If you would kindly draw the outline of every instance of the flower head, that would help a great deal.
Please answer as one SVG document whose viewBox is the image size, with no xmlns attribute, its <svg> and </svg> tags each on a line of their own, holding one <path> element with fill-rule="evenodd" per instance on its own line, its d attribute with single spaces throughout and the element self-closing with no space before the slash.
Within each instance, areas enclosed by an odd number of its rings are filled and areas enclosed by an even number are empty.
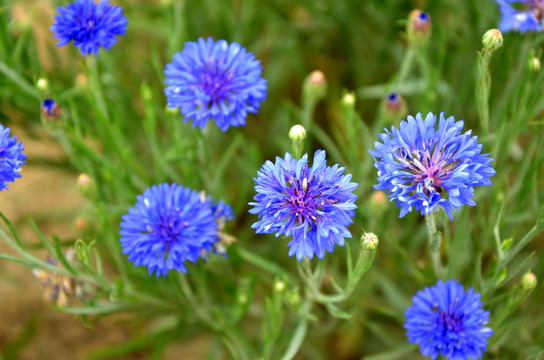
<svg viewBox="0 0 544 360">
<path fill-rule="evenodd" d="M 461 133 L 464 124 L 462 120 L 456 122 L 453 116 L 445 119 L 444 112 L 440 114 L 438 129 L 435 129 L 436 116 L 430 112 L 424 120 L 419 112 L 416 117 L 408 116 L 407 121 L 401 121 L 398 131 L 393 125 L 390 130 L 378 135 L 382 142 L 375 142 L 375 150 L 369 150 L 375 161 L 375 166 L 378 170 L 378 184 L 373 188 L 388 192 L 389 199 L 397 201 L 397 206 L 401 206 L 400 217 L 411 211 L 415 207 L 422 215 L 429 214 L 440 205 L 452 219 L 452 210 L 458 209 L 464 204 L 473 206 L 477 204 L 472 199 L 475 185 L 491 185 L 489 178 L 496 173 L 490 164 L 492 160 L 487 154 L 481 154 L 482 145 L 477 143 L 477 136 L 471 136 L 471 131 Z"/>
<path fill-rule="evenodd" d="M 544 9 L 544 0 L 494 0 L 499 4 L 502 15 L 501 21 L 498 28 L 503 32 L 515 31 L 523 33 L 529 31 L 542 31 L 543 27 Z M 519 10 L 512 6 L 511 3 L 518 3 L 522 4 L 523 9 Z"/>
<path fill-rule="evenodd" d="M 317 150 L 314 156 L 313 166 L 309 167 L 307 153 L 298 161 L 287 152 L 284 159 L 277 157 L 275 163 L 268 161 L 262 166 L 255 181 L 257 194 L 254 198 L 255 202 L 249 204 L 254 206 L 250 213 L 259 215 L 259 220 L 251 226 L 259 233 L 276 233 L 276 236 L 284 235 L 294 237 L 289 243 L 289 256 L 296 255 L 297 260 L 307 257 L 312 260 L 314 253 L 320 259 L 324 258 L 325 250 L 332 252 L 335 244 L 344 246 L 344 238 L 351 238 L 351 234 L 346 227 L 352 222 L 351 218 L 355 215 L 354 209 L 357 207 L 354 203 L 357 198 L 352 192 L 358 185 L 349 181 L 352 175 L 343 175 L 344 169 L 337 164 L 331 167 L 327 166 L 325 157 L 326 153 L 322 150 Z"/>
<path fill-rule="evenodd" d="M 179 185 L 167 183 L 153 186 L 145 190 L 143 194 L 137 197 L 137 202 L 122 219 L 120 232 L 121 238 L 122 252 L 129 255 L 128 260 L 135 262 L 135 266 L 143 265 L 149 267 L 149 275 L 156 271 L 156 276 L 167 274 L 168 270 L 175 269 L 179 272 L 187 270 L 183 263 L 187 261 L 195 262 L 202 254 L 202 250 L 210 251 L 218 236 L 216 218 L 208 200 L 197 192 Z"/>
<path fill-rule="evenodd" d="M 16 178 L 21 177 L 20 173 L 20 168 L 26 161 L 26 156 L 23 152 L 23 143 L 17 141 L 15 136 L 9 137 L 10 129 L 0 124 L 0 191 L 8 188 L 6 182 L 13 182 Z"/>
<path fill-rule="evenodd" d="M 184 116 L 184 121 L 193 120 L 193 127 L 199 125 L 202 129 L 210 119 L 214 119 L 218 127 L 225 131 L 231 126 L 243 126 L 248 113 L 257 113 L 261 101 L 265 100 L 267 87 L 265 79 L 261 78 L 262 68 L 259 61 L 250 53 L 238 43 L 234 42 L 230 44 L 224 40 L 214 41 L 211 37 L 206 40 L 201 38 L 196 42 L 187 42 L 182 52 L 175 54 L 171 63 L 166 65 L 165 73 L 166 77 L 165 84 L 168 86 L 164 90 L 169 107 L 179 107 L 181 112 Z"/>
<path fill-rule="evenodd" d="M 51 28 L 54 33 L 54 37 L 59 39 L 58 46 L 62 46 L 72 41 L 84 56 L 92 53 L 96 55 L 100 46 L 109 49 L 116 41 L 116 35 L 123 35 L 126 31 L 127 19 L 123 16 L 121 7 L 108 4 L 108 0 L 103 0 L 97 3 L 93 0 L 77 0 L 64 7 L 58 7 L 58 15 L 55 15 L 55 21 Z"/>
<path fill-rule="evenodd" d="M 410 343 L 416 343 L 420 345 L 420 352 L 425 356 L 429 356 L 434 360 L 441 354 L 449 359 L 476 359 L 482 357 L 482 352 L 486 351 L 487 339 L 493 332 L 490 328 L 482 325 L 489 321 L 489 312 L 483 310 L 479 292 L 475 293 L 471 287 L 466 293 L 463 286 L 456 281 L 452 280 L 445 283 L 440 281 L 434 286 L 425 288 L 412 298 L 413 305 L 407 308 L 405 315 L 406 319 L 404 327 L 408 330 L 406 334 Z"/>
</svg>

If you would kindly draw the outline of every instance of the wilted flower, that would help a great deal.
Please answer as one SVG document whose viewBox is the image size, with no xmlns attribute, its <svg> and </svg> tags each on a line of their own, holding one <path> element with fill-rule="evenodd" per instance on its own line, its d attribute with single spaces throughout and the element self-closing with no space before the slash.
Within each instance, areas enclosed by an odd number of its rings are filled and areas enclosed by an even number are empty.
<svg viewBox="0 0 544 360">
<path fill-rule="evenodd" d="M 488 327 L 482 326 L 489 322 L 489 312 L 482 309 L 482 304 L 479 293 L 475 293 L 471 287 L 466 293 L 463 286 L 453 279 L 445 283 L 440 281 L 434 286 L 425 288 L 412 298 L 413 304 L 405 311 L 406 321 L 404 327 L 408 330 L 406 334 L 410 343 L 420 344 L 420 352 L 425 356 L 429 356 L 434 360 L 440 355 L 452 359 L 476 359 L 481 357 L 487 346 L 487 339 L 494 332 Z"/>
<path fill-rule="evenodd" d="M 129 255 L 128 260 L 135 262 L 135 266 L 148 266 L 150 276 L 155 271 L 157 277 L 161 275 L 165 276 L 169 270 L 175 269 L 179 272 L 186 272 L 185 261 L 194 262 L 203 255 L 203 251 L 210 251 L 218 236 L 218 226 L 216 220 L 220 213 L 225 215 L 225 210 L 212 210 L 210 202 L 196 191 L 174 184 L 165 183 L 147 188 L 142 195 L 137 196 L 137 202 L 122 219 L 120 232 L 121 236 L 120 240 L 123 253 Z"/>
<path fill-rule="evenodd" d="M 20 167 L 25 164 L 27 156 L 23 152 L 24 147 L 22 142 L 17 142 L 17 138 L 15 136 L 9 137 L 10 129 L 0 124 L 0 191 L 8 188 L 7 182 L 13 182 L 16 178 L 21 177 L 20 172 Z"/>
<path fill-rule="evenodd" d="M 74 296 L 81 298 L 86 294 L 92 291 L 90 285 L 79 280 L 71 276 L 36 268 L 31 270 L 34 276 L 45 288 L 43 295 L 44 300 L 48 303 L 54 303 L 58 306 L 67 306 L 70 298 Z M 66 261 L 73 264 L 76 264 L 76 255 L 74 249 L 71 248 L 66 251 L 65 256 Z M 48 255 L 46 259 L 46 263 L 56 267 L 61 267 L 58 261 L 49 255 Z"/>
<path fill-rule="evenodd" d="M 542 21 L 544 16 L 544 0 L 495 0 L 500 7 L 502 15 L 501 21 L 498 28 L 503 32 L 515 31 L 523 33 L 529 31 L 540 31 L 543 29 L 543 25 Z M 513 3 L 517 3 L 521 5 L 522 9 L 518 9 L 512 6 Z"/>
<path fill-rule="evenodd" d="M 121 7 L 108 4 L 108 0 L 103 0 L 97 3 L 93 0 L 78 0 L 71 3 L 66 7 L 58 7 L 58 15 L 55 15 L 55 21 L 51 28 L 54 33 L 54 37 L 59 39 L 58 46 L 62 46 L 72 41 L 84 56 L 92 53 L 96 55 L 100 46 L 109 49 L 116 41 L 116 35 L 121 35 L 126 33 L 127 18 L 123 16 Z"/>
<path fill-rule="evenodd" d="M 346 227 L 352 222 L 357 196 L 352 193 L 358 184 L 350 182 L 351 175 L 343 175 L 344 169 L 337 164 L 331 167 L 327 166 L 325 157 L 326 153 L 322 150 L 317 150 L 314 156 L 313 166 L 309 167 L 307 153 L 299 160 L 295 159 L 287 152 L 284 159 L 277 157 L 275 163 L 268 161 L 262 166 L 255 181 L 255 189 L 257 193 L 250 205 L 254 206 L 250 213 L 259 215 L 259 220 L 251 226 L 259 233 L 276 233 L 276 236 L 284 235 L 294 237 L 289 243 L 289 256 L 295 255 L 298 261 L 305 257 L 312 259 L 315 253 L 320 260 L 325 256 L 325 250 L 332 252 L 335 244 L 344 245 L 344 238 L 351 238 L 351 234 Z"/>
<path fill-rule="evenodd" d="M 231 126 L 240 126 L 245 125 L 245 119 L 248 113 L 257 113 L 261 101 L 265 100 L 267 87 L 265 79 L 261 78 L 262 68 L 259 61 L 250 53 L 238 43 L 234 42 L 230 44 L 224 40 L 214 41 L 211 37 L 206 40 L 202 37 L 196 42 L 187 42 L 182 52 L 175 54 L 171 63 L 166 65 L 165 71 L 167 88 L 164 90 L 169 107 L 179 107 L 181 112 L 184 116 L 184 121 L 193 120 L 193 127 L 199 125 L 202 129 L 210 119 L 214 119 L 218 127 L 225 131 Z"/>
<path fill-rule="evenodd" d="M 411 211 L 415 207 L 422 215 L 429 214 L 439 206 L 443 208 L 451 219 L 453 209 L 458 209 L 463 205 L 477 205 L 472 199 L 475 185 L 491 185 L 489 178 L 496 173 L 490 164 L 492 160 L 487 154 L 481 154 L 482 145 L 477 143 L 477 137 L 470 131 L 460 134 L 464 124 L 462 120 L 456 122 L 453 116 L 445 119 L 444 112 L 440 114 L 438 129 L 435 129 L 436 116 L 430 113 L 423 119 L 419 112 L 416 117 L 408 116 L 407 121 L 401 121 L 398 131 L 393 125 L 390 130 L 378 135 L 382 142 L 375 142 L 375 150 L 369 150 L 375 161 L 375 166 L 378 170 L 378 184 L 373 188 L 388 192 L 389 199 L 397 201 L 397 206 L 401 206 L 400 217 Z"/>
</svg>

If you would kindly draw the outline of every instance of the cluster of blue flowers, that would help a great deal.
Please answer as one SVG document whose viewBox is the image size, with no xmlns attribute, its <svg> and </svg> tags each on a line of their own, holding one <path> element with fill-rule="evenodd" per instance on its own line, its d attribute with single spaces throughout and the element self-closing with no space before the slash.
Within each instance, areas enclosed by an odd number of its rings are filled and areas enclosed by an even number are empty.
<svg viewBox="0 0 544 360">
<path fill-rule="evenodd" d="M 474 186 L 491 185 L 490 177 L 496 173 L 487 154 L 482 154 L 482 146 L 470 131 L 461 134 L 464 123 L 440 113 L 437 126 L 437 116 L 430 113 L 424 118 L 419 114 L 380 134 L 374 150 L 369 150 L 378 171 L 378 183 L 375 188 L 387 192 L 390 199 L 400 207 L 400 218 L 415 209 L 425 216 L 441 207 L 453 221 L 453 211 L 464 205 L 474 206 Z M 327 166 L 325 150 L 317 150 L 310 167 L 307 153 L 299 160 L 288 153 L 264 164 L 255 179 L 255 195 L 250 213 L 258 215 L 258 220 L 252 226 L 256 232 L 293 237 L 288 244 L 290 256 L 312 259 L 315 254 L 320 260 L 337 245 L 343 246 L 346 238 L 353 237 L 348 229 L 355 214 L 357 196 L 353 192 L 358 186 L 339 164 Z M 137 266 L 147 266 L 150 275 L 165 276 L 171 270 L 187 273 L 186 261 L 195 262 L 209 251 L 217 251 L 225 222 L 235 218 L 231 207 L 183 186 L 165 183 L 152 186 L 137 197 L 137 202 L 122 218 L 120 226 L 122 252 Z M 169 107 L 179 108 L 185 122 L 192 120 L 192 126 L 204 127 L 213 119 L 221 130 L 244 125 L 248 113 L 256 113 L 266 97 L 267 81 L 261 77 L 262 69 L 260 62 L 240 44 L 223 40 L 215 41 L 211 37 L 187 43 L 165 68 L 165 93 Z M 480 295 L 452 280 L 420 291 L 413 299 L 413 305 L 407 309 L 405 327 L 409 341 L 420 345 L 422 354 L 434 359 L 441 355 L 454 359 L 480 358 L 493 331 L 484 325 L 489 321 L 489 313 L 483 310 Z M 107 1 L 79 0 L 59 8 L 52 29 L 61 46 L 72 41 L 82 55 L 97 54 L 100 46 L 109 49 L 126 30 L 127 22 L 119 6 L 110 5 Z M 541 29 L 544 12 L 544 0 L 518 0 L 527 6 L 522 11 L 512 7 L 513 0 L 496 0 L 502 12 L 501 30 L 529 31 Z M 6 188 L 5 182 L 13 181 L 26 157 L 22 152 L 22 145 L 9 135 L 9 130 L 0 125 L 0 190 Z M 412 16 L 417 22 L 414 30 L 423 31 L 430 27 L 430 16 L 420 12 Z M 56 103 L 45 100 L 42 105 L 43 114 L 51 115 Z M 401 97 L 394 92 L 387 100 L 399 107 Z"/>
</svg>

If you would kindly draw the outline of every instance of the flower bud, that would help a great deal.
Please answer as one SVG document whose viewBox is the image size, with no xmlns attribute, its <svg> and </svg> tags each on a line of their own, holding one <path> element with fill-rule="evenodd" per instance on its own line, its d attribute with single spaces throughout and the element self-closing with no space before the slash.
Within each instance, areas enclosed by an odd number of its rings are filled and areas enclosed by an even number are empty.
<svg viewBox="0 0 544 360">
<path fill-rule="evenodd" d="M 280 293 L 284 291 L 286 286 L 285 287 L 285 282 L 284 282 L 281 280 L 276 280 L 274 284 L 274 290 L 279 293 Z"/>
<path fill-rule="evenodd" d="M 541 68 L 541 64 L 540 59 L 534 56 L 529 59 L 528 66 L 529 70 L 533 72 L 539 72 Z"/>
<path fill-rule="evenodd" d="M 526 272 L 528 273 L 524 274 L 521 281 L 522 287 L 525 290 L 531 290 L 535 288 L 537 284 L 537 279 L 533 272 Z"/>
<path fill-rule="evenodd" d="M 426 42 L 430 38 L 432 28 L 430 15 L 420 10 L 412 10 L 409 15 L 408 19 L 407 32 L 408 40 L 411 45 L 419 45 Z"/>
<path fill-rule="evenodd" d="M 381 191 L 373 191 L 370 197 L 370 204 L 369 202 L 371 212 L 379 217 L 385 210 L 387 206 L 387 197 L 385 192 Z"/>
<path fill-rule="evenodd" d="M 295 141 L 300 142 L 304 140 L 306 136 L 306 132 L 305 128 L 301 125 L 296 125 L 292 127 L 291 128 L 289 132 L 289 136 L 292 141 Z"/>
<path fill-rule="evenodd" d="M 356 99 L 354 93 L 350 92 L 348 92 L 344 94 L 341 100 L 343 106 L 353 107 L 355 105 Z"/>
<path fill-rule="evenodd" d="M 78 177 L 77 182 L 77 187 L 79 191 L 83 196 L 87 198 L 91 198 L 94 197 L 96 190 L 95 185 L 92 179 L 89 175 L 85 173 L 81 173 Z"/>
<path fill-rule="evenodd" d="M 396 92 L 391 92 L 385 100 L 385 119 L 387 124 L 398 123 L 399 120 L 405 118 L 408 112 L 407 106 L 405 101 L 401 95 Z"/>
<path fill-rule="evenodd" d="M 62 124 L 61 113 L 61 109 L 57 102 L 53 99 L 47 96 L 41 103 L 41 120 L 43 125 L 49 130 L 55 130 L 59 128 Z"/>
<path fill-rule="evenodd" d="M 484 49 L 488 50 L 492 52 L 502 47 L 503 43 L 503 37 L 501 32 L 497 29 L 491 29 L 487 31 L 486 31 L 483 36 L 482 41 Z"/>
<path fill-rule="evenodd" d="M 304 81 L 303 88 L 303 94 L 307 100 L 318 102 L 317 101 L 324 97 L 327 91 L 327 81 L 323 72 L 318 70 L 314 70 L 310 75 L 308 75 Z"/>
<path fill-rule="evenodd" d="M 36 83 L 36 88 L 42 91 L 47 91 L 49 86 L 48 82 L 46 78 L 39 78 Z"/>
<path fill-rule="evenodd" d="M 87 75 L 83 73 L 78 73 L 76 76 L 75 80 L 75 84 L 77 88 L 83 89 L 87 87 L 88 87 L 89 81 Z"/>
<path fill-rule="evenodd" d="M 297 307 L 299 304 L 300 306 L 301 298 L 298 288 L 292 288 L 287 294 L 287 299 L 290 305 L 294 307 Z"/>
<path fill-rule="evenodd" d="M 379 241 L 377 236 L 373 233 L 366 233 L 366 232 L 361 236 L 362 245 L 365 250 L 374 250 L 377 248 Z"/>
</svg>

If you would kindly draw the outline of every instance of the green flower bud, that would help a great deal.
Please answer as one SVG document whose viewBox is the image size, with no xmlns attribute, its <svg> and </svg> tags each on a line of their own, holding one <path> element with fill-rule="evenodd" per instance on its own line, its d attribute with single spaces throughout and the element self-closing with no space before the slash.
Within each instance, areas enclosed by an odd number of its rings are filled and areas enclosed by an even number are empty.
<svg viewBox="0 0 544 360">
<path fill-rule="evenodd" d="M 534 56 L 529 59 L 528 66 L 529 70 L 533 72 L 539 72 L 541 68 L 541 64 L 540 59 Z"/>
<path fill-rule="evenodd" d="M 47 91 L 49 87 L 48 80 L 45 78 L 39 78 L 36 83 L 36 88 L 40 90 L 45 92 Z"/>
<path fill-rule="evenodd" d="M 528 273 L 524 274 L 521 281 L 522 287 L 525 290 L 531 290 L 535 288 L 537 284 L 537 279 L 533 272 L 526 272 Z"/>
<path fill-rule="evenodd" d="M 327 91 L 327 81 L 323 72 L 318 70 L 314 70 L 310 75 L 308 75 L 304 81 L 303 88 L 303 93 L 306 98 L 311 101 L 317 101 L 324 97 Z"/>
<path fill-rule="evenodd" d="M 486 31 L 483 36 L 482 41 L 484 48 L 490 51 L 494 51 L 502 47 L 503 43 L 503 37 L 501 32 L 497 29 L 491 29 L 487 31 Z"/>
<path fill-rule="evenodd" d="M 296 125 L 292 127 L 291 128 L 289 132 L 289 136 L 292 141 L 295 141 L 300 142 L 304 140 L 306 136 L 306 132 L 305 128 L 301 125 Z"/>
<path fill-rule="evenodd" d="M 366 233 L 366 232 L 361 236 L 362 245 L 365 250 L 374 250 L 377 248 L 379 241 L 377 236 L 373 233 Z"/>
</svg>

